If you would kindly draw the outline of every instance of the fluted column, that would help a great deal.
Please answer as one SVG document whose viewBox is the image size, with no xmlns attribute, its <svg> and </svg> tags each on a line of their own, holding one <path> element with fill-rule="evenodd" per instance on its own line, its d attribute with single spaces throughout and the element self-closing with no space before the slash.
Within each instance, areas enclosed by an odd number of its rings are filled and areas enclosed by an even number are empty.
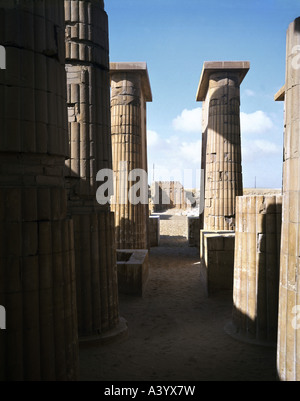
<svg viewBox="0 0 300 401">
<path fill-rule="evenodd" d="M 101 169 L 112 169 L 112 158 L 110 128 L 110 93 L 109 70 L 108 20 L 102 0 L 65 0 L 66 39 L 66 62 L 68 98 L 69 143 L 71 158 L 66 164 L 66 174 L 69 187 L 69 198 L 68 207 L 74 221 L 77 294 L 79 335 L 81 340 L 90 340 L 103 337 L 108 332 L 117 328 L 120 322 L 119 316 L 116 253 L 114 234 L 114 217 L 108 202 L 103 205 L 98 204 L 96 198 L 96 176 Z"/>
<path fill-rule="evenodd" d="M 146 102 L 152 101 L 152 97 L 146 63 L 110 63 L 112 96 L 111 100 L 112 128 L 113 168 L 116 180 L 113 210 L 115 211 L 116 241 L 118 249 L 147 249 L 149 245 L 148 224 L 149 217 L 148 194 L 148 181 L 146 177 L 143 182 L 143 187 L 140 191 L 140 195 L 144 194 L 144 201 L 133 204 L 128 196 L 129 191 L 136 182 L 128 182 L 128 176 L 132 170 L 140 169 L 147 173 L 147 146 L 146 123 Z"/>
<path fill-rule="evenodd" d="M 205 230 L 233 230 L 235 226 L 235 197 L 243 194 L 241 155 L 240 118 L 240 85 L 250 67 L 248 62 L 205 62 L 203 69 L 197 95 L 197 101 L 204 101 L 204 105 L 202 153 L 202 166 L 205 170 L 205 199 L 204 216 L 200 218 Z"/>
<path fill-rule="evenodd" d="M 277 195 L 271 196 L 247 196 L 237 197 L 236 202 L 235 258 L 233 300 L 234 305 L 233 312 L 233 322 L 235 333 L 244 338 L 258 343 L 275 344 L 277 339 L 278 305 L 279 271 L 282 206 L 282 195 Z"/>
<path fill-rule="evenodd" d="M 0 304 L 6 308 L 6 330 L 0 332 L 0 380 L 18 381 L 23 380 L 73 380 L 78 378 L 78 345 L 73 228 L 72 220 L 67 218 L 67 199 L 63 172 L 65 160 L 68 156 L 64 30 L 64 8 L 62 2 L 40 1 L 13 2 L 0 0 L 1 25 L 0 42 L 6 49 L 6 70 L 0 70 L 0 91 L 1 95 L 0 116 L 1 133 L 0 140 Z"/>
<path fill-rule="evenodd" d="M 300 68 L 299 63 L 300 29 L 300 18 L 297 18 L 289 27 L 287 33 L 287 48 L 285 98 L 285 123 L 283 177 L 283 210 L 281 251 L 280 276 L 279 313 L 277 360 L 279 379 L 285 381 L 300 381 L 300 284 L 299 271 L 300 241 L 300 161 L 299 154 L 300 150 L 299 133 L 300 121 L 299 117 L 300 103 Z"/>
</svg>

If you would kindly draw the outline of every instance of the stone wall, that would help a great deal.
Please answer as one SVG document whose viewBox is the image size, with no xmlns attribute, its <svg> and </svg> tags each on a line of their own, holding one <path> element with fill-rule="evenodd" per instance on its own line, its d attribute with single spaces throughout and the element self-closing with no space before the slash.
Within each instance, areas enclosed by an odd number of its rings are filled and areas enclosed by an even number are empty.
<svg viewBox="0 0 300 401">
<path fill-rule="evenodd" d="M 187 206 L 187 201 L 185 193 L 184 188 L 180 182 L 176 182 L 172 181 L 171 182 L 165 181 L 161 181 L 157 182 L 154 182 L 151 187 L 151 195 L 153 208 L 153 212 L 160 212 L 165 210 L 174 208 L 181 209 L 185 210 Z"/>
<path fill-rule="evenodd" d="M 275 196 L 249 196 L 237 197 L 236 228 L 235 253 L 234 286 L 233 300 L 234 304 L 233 317 L 233 323 L 238 334 L 246 339 L 259 342 L 276 344 L 277 334 L 278 312 L 279 268 L 280 254 L 281 225 L 282 211 L 282 195 Z"/>
</svg>

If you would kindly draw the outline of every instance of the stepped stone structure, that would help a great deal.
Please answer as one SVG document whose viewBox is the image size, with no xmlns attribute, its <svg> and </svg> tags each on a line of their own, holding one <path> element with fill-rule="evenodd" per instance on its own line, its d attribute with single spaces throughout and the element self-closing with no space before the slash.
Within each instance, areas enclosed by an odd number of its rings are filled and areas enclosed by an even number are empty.
<svg viewBox="0 0 300 401">
<path fill-rule="evenodd" d="M 139 169 L 147 173 L 147 146 L 146 123 L 146 103 L 152 101 L 152 95 L 146 63 L 110 63 L 111 89 L 111 117 L 112 125 L 111 129 L 113 156 L 113 169 L 116 179 L 114 191 L 114 197 L 112 209 L 115 213 L 116 243 L 118 249 L 149 249 L 148 227 L 149 223 L 148 184 L 147 174 L 144 177 L 143 184 L 135 183 L 136 177 L 130 177 L 132 170 Z M 127 195 L 130 191 L 139 196 L 135 205 Z M 140 185 L 139 191 L 134 191 L 134 185 Z"/>
<path fill-rule="evenodd" d="M 77 295 L 79 335 L 82 342 L 99 339 L 111 331 L 122 330 L 122 325 L 119 318 L 116 255 L 114 227 L 114 215 L 110 210 L 109 202 L 103 205 L 98 204 L 96 198 L 96 176 L 99 170 L 112 168 L 112 159 L 110 129 L 110 101 L 108 23 L 103 1 L 65 0 L 67 96 L 69 129 L 69 141 L 70 159 L 66 163 L 66 173 L 69 197 L 68 206 L 74 222 Z"/>
<path fill-rule="evenodd" d="M 284 146 L 283 181 L 283 209 L 281 251 L 280 272 L 279 311 L 277 355 L 277 369 L 280 380 L 285 381 L 300 381 L 300 354 L 299 350 L 300 342 L 300 327 L 299 323 L 300 309 L 299 247 L 300 241 L 300 180 L 299 176 L 300 166 L 300 149 L 299 136 L 300 118 L 299 114 L 300 106 L 300 73 L 299 62 L 300 30 L 300 17 L 289 25 L 287 33 L 286 70 L 286 78 L 285 87 L 276 95 L 276 100 L 285 100 L 285 123 Z"/>
<path fill-rule="evenodd" d="M 269 196 L 244 196 L 236 198 L 236 227 L 233 300 L 234 304 L 231 334 L 236 335 L 245 340 L 257 343 L 276 346 L 278 317 L 278 300 L 279 280 L 282 207 L 282 195 Z"/>
<path fill-rule="evenodd" d="M 205 186 L 200 186 L 205 188 L 205 205 L 203 214 L 200 218 L 200 227 L 206 230 L 234 230 L 235 222 L 235 198 L 243 193 L 241 155 L 240 120 L 240 86 L 250 67 L 250 62 L 205 62 L 203 68 L 197 94 L 197 101 L 203 101 L 202 152 L 201 167 L 204 171 Z"/>
<path fill-rule="evenodd" d="M 12 381 L 29 380 L 74 380 L 78 378 L 78 346 L 73 224 L 67 216 L 67 195 L 65 190 L 64 173 L 65 160 L 69 155 L 67 123 L 64 33 L 64 3 L 56 1 L 24 1 L 15 3 L 0 0 L 0 42 L 6 49 L 6 70 L 0 70 L 0 91 L 1 95 L 0 116 L 1 133 L 0 144 L 0 303 L 6 310 L 6 330 L 0 330 L 0 380 Z"/>
</svg>

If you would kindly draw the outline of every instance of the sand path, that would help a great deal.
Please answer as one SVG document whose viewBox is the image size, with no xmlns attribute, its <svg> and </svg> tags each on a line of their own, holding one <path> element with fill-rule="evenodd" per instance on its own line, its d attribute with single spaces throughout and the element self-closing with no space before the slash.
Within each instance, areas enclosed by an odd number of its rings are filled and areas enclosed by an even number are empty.
<svg viewBox="0 0 300 401">
<path fill-rule="evenodd" d="M 164 213 L 161 222 L 161 247 L 151 249 L 150 258 L 150 276 L 144 298 L 120 296 L 120 306 L 121 316 L 127 320 L 129 329 L 128 338 L 109 345 L 86 349 L 80 351 L 81 380 L 116 381 L 187 381 L 272 381 L 276 379 L 276 350 L 247 344 L 234 340 L 224 332 L 224 326 L 230 321 L 232 306 L 231 294 L 225 293 L 209 298 L 204 295 L 199 278 L 199 259 L 197 249 L 188 246 L 186 238 L 187 217 Z"/>
</svg>

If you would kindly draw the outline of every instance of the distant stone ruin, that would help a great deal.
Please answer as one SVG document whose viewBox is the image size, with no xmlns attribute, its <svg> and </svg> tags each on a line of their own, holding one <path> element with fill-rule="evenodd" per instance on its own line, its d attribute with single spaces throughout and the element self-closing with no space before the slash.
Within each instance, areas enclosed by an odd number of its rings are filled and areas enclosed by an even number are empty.
<svg viewBox="0 0 300 401">
<path fill-rule="evenodd" d="M 154 182 L 151 187 L 151 200 L 152 208 L 153 212 L 159 212 L 174 208 L 186 210 L 188 202 L 184 188 L 180 182 L 174 181 L 160 181 L 158 182 Z"/>
</svg>

